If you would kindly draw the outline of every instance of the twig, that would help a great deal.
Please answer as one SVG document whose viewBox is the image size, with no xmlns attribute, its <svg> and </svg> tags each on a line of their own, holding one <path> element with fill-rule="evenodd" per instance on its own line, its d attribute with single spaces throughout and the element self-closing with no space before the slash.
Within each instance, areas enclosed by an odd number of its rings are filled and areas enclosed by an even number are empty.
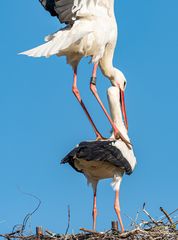
<svg viewBox="0 0 178 240">
<path fill-rule="evenodd" d="M 67 235 L 70 225 L 70 206 L 68 204 L 68 223 L 67 228 L 65 234 L 66 235 Z"/>
<path fill-rule="evenodd" d="M 128 232 L 122 233 L 120 235 L 121 238 L 127 238 L 132 235 L 139 233 L 146 234 L 147 236 L 148 233 L 144 230 L 139 229 L 135 229 L 133 230 Z"/>
<path fill-rule="evenodd" d="M 178 211 L 178 208 L 176 209 L 170 213 L 169 212 L 169 216 L 170 216 L 176 212 Z M 167 217 L 164 217 L 160 220 L 163 220 Z"/>
<path fill-rule="evenodd" d="M 84 228 L 80 228 L 81 231 L 94 234 L 102 234 L 93 230 L 89 230 Z"/>
<path fill-rule="evenodd" d="M 127 218 L 131 220 L 131 222 L 130 226 L 134 226 L 134 227 L 138 228 L 139 226 L 134 219 L 126 214 L 124 214 Z M 137 211 L 137 213 L 138 213 L 138 212 Z"/>
<path fill-rule="evenodd" d="M 30 193 L 22 191 L 19 187 L 19 191 L 23 194 L 34 198 L 39 201 L 38 202 L 38 203 L 34 210 L 30 213 L 27 214 L 24 219 L 22 225 L 15 225 L 13 228 L 12 232 L 15 232 L 16 227 L 20 227 L 20 229 L 16 231 L 20 232 L 19 233 L 19 234 L 23 234 L 24 229 L 25 231 L 26 225 L 27 223 L 30 218 L 39 208 L 41 204 L 41 200 L 36 196 Z"/>
<path fill-rule="evenodd" d="M 47 229 L 46 228 L 45 232 L 52 237 L 56 236 L 56 233 L 54 233 L 51 231 Z"/>
<path fill-rule="evenodd" d="M 145 206 L 146 204 L 144 202 L 143 207 L 143 211 L 150 219 L 155 225 L 158 225 L 158 221 L 157 223 L 153 218 L 154 217 L 150 217 L 152 216 L 146 211 Z"/>
<path fill-rule="evenodd" d="M 175 226 L 176 225 L 178 224 L 178 221 L 174 222 Z"/>
<path fill-rule="evenodd" d="M 171 218 L 167 212 L 161 207 L 160 206 L 160 210 L 164 213 L 168 220 L 169 220 L 170 224 L 174 224 L 173 220 Z"/>
<path fill-rule="evenodd" d="M 7 239 L 24 239 L 25 240 L 34 238 L 34 236 L 18 236 L 14 235 L 10 236 L 9 234 L 0 234 L 0 237 L 3 237 Z"/>
<path fill-rule="evenodd" d="M 135 219 L 135 224 L 137 222 L 140 212 L 138 209 Z"/>
</svg>

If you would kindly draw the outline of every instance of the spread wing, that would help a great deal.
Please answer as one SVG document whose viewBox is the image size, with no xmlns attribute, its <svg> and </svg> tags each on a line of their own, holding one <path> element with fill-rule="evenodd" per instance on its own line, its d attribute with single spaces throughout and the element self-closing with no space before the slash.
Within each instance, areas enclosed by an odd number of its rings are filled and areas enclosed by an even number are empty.
<svg viewBox="0 0 178 240">
<path fill-rule="evenodd" d="M 39 0 L 43 6 L 47 11 L 49 11 L 52 16 L 57 16 L 60 22 L 68 24 L 73 25 L 76 19 L 83 17 L 90 17 L 98 14 L 102 14 L 107 12 L 110 11 L 112 3 L 111 2 L 113 1 L 107 0 Z"/>
</svg>

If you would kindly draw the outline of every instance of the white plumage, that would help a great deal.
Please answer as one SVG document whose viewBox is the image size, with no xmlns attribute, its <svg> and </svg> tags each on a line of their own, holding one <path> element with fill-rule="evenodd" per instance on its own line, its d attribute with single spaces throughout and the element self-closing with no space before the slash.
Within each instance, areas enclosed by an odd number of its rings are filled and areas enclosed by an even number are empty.
<svg viewBox="0 0 178 240">
<path fill-rule="evenodd" d="M 56 12 L 59 8 L 59 16 L 62 16 L 63 21 L 68 20 L 71 15 L 71 20 L 69 24 L 64 28 L 53 34 L 44 39 L 48 40 L 48 42 L 40 46 L 30 50 L 20 53 L 33 57 L 48 57 L 56 54 L 59 56 L 65 55 L 67 57 L 68 63 L 75 67 L 79 64 L 78 63 L 83 56 L 92 56 L 92 62 L 96 63 L 97 62 L 102 59 L 103 63 L 101 66 L 103 66 L 106 56 L 104 54 L 108 55 L 107 51 L 109 52 L 113 52 L 115 47 L 117 36 L 117 27 L 114 15 L 113 6 L 114 0 L 80 0 L 76 1 L 72 0 L 64 0 L 62 1 L 56 1 Z M 63 9 L 63 1 L 66 10 L 61 12 L 60 8 Z M 68 16 L 67 14 L 64 18 L 64 14 L 67 10 Z"/>
<path fill-rule="evenodd" d="M 117 26 L 114 13 L 114 0 L 40 0 L 41 4 L 50 12 L 52 16 L 57 16 L 62 24 L 66 22 L 67 26 L 53 34 L 49 35 L 45 38 L 46 43 L 27 51 L 20 53 L 33 57 L 48 57 L 53 55 L 62 56 L 66 56 L 68 63 L 72 66 L 74 73 L 73 92 L 84 110 L 95 132 L 97 139 L 103 139 L 102 135 L 98 131 L 85 106 L 81 99 L 79 91 L 77 87 L 77 67 L 82 57 L 90 55 L 94 66 L 90 88 L 110 122 L 114 131 L 114 135 L 116 139 L 121 138 L 126 144 L 129 147 L 130 142 L 127 142 L 113 122 L 103 105 L 96 90 L 96 73 L 98 65 L 99 65 L 103 74 L 111 81 L 112 85 L 121 89 L 122 99 L 121 103 L 122 105 L 122 111 L 126 128 L 128 128 L 124 100 L 124 92 L 126 84 L 126 80 L 125 77 L 121 71 L 113 66 L 112 60 L 117 39 Z"/>
</svg>

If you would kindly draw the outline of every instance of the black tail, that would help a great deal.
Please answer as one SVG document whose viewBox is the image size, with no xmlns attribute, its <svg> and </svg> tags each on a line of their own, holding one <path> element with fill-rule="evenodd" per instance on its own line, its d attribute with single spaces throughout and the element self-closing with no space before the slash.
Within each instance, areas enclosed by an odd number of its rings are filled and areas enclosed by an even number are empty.
<svg viewBox="0 0 178 240">
<path fill-rule="evenodd" d="M 55 10 L 55 0 L 39 0 L 43 7 L 49 12 L 50 12 L 51 16 L 57 16 L 57 14 Z"/>
</svg>

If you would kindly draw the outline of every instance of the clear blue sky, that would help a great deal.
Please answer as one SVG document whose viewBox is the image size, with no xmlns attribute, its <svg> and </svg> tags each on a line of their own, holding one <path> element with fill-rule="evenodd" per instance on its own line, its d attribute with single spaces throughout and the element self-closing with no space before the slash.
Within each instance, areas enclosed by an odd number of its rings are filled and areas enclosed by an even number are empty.
<svg viewBox="0 0 178 240">
<path fill-rule="evenodd" d="M 51 17 L 41 6 L 38 1 L 24 0 L 16 1 L 2 1 L 0 18 L 1 26 L 0 36 L 1 40 L 0 48 L 1 52 L 0 109 L 0 157 L 1 163 L 0 186 L 1 201 L 0 208 L 0 233 L 11 231 L 13 225 L 21 223 L 25 215 L 34 209 L 37 203 L 34 199 L 22 194 L 18 189 L 37 195 L 43 203 L 37 213 L 33 215 L 31 221 L 32 229 L 39 224 L 55 232 L 65 232 L 67 224 L 67 206 L 69 203 L 71 210 L 71 222 L 70 231 L 78 232 L 79 227 L 91 228 L 92 189 L 87 186 L 84 176 L 76 172 L 67 165 L 62 166 L 58 163 L 75 145 L 83 140 L 94 139 L 93 131 L 79 105 L 71 92 L 72 78 L 71 68 L 66 63 L 64 58 L 35 59 L 17 55 L 17 53 L 31 48 L 42 43 L 44 36 L 57 30 L 61 27 L 57 19 Z M 130 130 L 129 134 L 133 142 L 138 162 L 135 172 L 129 177 L 125 176 L 121 186 L 121 207 L 123 220 L 127 229 L 129 225 L 129 220 L 124 214 L 134 217 L 145 201 L 148 209 L 154 216 L 160 216 L 159 207 L 161 206 L 170 211 L 178 207 L 177 169 L 178 169 L 177 145 L 178 127 L 177 129 L 178 115 L 177 101 L 178 95 L 178 12 L 178 0 L 119 0 L 115 0 L 115 9 L 117 20 L 119 24 L 119 38 L 114 59 L 115 65 L 125 73 L 128 83 L 126 93 L 126 98 Z M 89 84 L 92 66 L 88 64 L 88 59 L 84 59 L 79 68 L 79 86 L 84 99 L 96 123 L 104 136 L 108 136 L 111 129 L 109 124 L 89 90 Z M 114 193 L 110 186 L 110 180 L 100 182 L 98 189 L 98 213 L 97 230 L 104 230 L 109 229 L 111 220 L 116 219 L 113 207 Z M 106 90 L 111 83 L 98 72 L 98 89 L 102 99 L 107 105 Z"/>
</svg>

